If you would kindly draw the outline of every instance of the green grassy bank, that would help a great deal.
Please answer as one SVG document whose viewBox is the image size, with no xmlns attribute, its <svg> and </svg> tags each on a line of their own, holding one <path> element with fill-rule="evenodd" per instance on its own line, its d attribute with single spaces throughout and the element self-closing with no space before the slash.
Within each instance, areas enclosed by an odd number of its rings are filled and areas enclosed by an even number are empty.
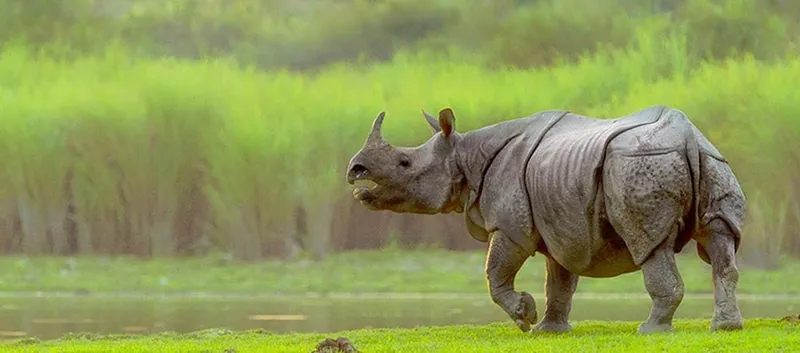
<svg viewBox="0 0 800 353">
<path fill-rule="evenodd" d="M 0 252 L 163 255 L 200 254 L 212 250 L 230 251 L 237 259 L 258 259 L 284 251 L 291 243 L 315 253 L 384 243 L 392 234 L 421 243 L 474 242 L 461 232 L 447 232 L 433 224 L 445 218 L 411 217 L 427 226 L 410 230 L 390 221 L 402 216 L 366 212 L 352 201 L 341 170 L 362 142 L 376 113 L 386 109 L 385 137 L 398 145 L 419 144 L 430 135 L 418 109 L 434 111 L 448 105 L 456 111 L 457 129 L 463 131 L 547 109 L 564 109 L 605 118 L 624 115 L 658 103 L 682 109 L 729 159 L 747 194 L 750 209 L 742 255 L 751 262 L 771 266 L 779 253 L 800 253 L 800 238 L 792 229 L 800 223 L 800 165 L 798 161 L 800 122 L 796 115 L 796 103 L 800 98 L 800 57 L 770 64 L 748 59 L 689 67 L 684 34 L 660 38 L 643 29 L 631 47 L 584 57 L 579 63 L 546 69 L 490 70 L 457 55 L 440 52 L 396 56 L 391 63 L 361 67 L 333 66 L 317 74 L 264 73 L 222 60 L 191 61 L 138 59 L 122 50 L 111 49 L 104 55 L 63 61 L 36 55 L 20 47 L 6 47 L 0 54 Z"/>
<path fill-rule="evenodd" d="M 257 331 L 233 332 L 226 330 L 209 330 L 187 334 L 166 333 L 152 336 L 121 336 L 71 335 L 59 340 L 40 342 L 29 340 L 0 347 L 4 352 L 43 351 L 74 352 L 100 351 L 105 352 L 150 352 L 156 347 L 163 352 L 314 352 L 318 343 L 328 338 L 346 337 L 359 352 L 490 352 L 547 351 L 572 352 L 645 352 L 658 351 L 681 352 L 753 352 L 757 351 L 790 352 L 800 349 L 800 325 L 775 319 L 746 320 L 744 331 L 709 333 L 707 320 L 678 320 L 675 324 L 676 332 L 668 334 L 644 335 L 635 334 L 637 322 L 577 322 L 573 332 L 561 335 L 525 335 L 510 324 L 500 323 L 482 326 L 467 325 L 438 327 L 422 327 L 411 329 L 368 329 L 326 334 L 309 334 L 275 335 Z"/>
<path fill-rule="evenodd" d="M 421 250 L 417 251 L 386 250 L 382 251 L 357 251 L 332 255 L 320 263 L 304 260 L 245 263 L 210 257 L 184 260 L 139 260 L 127 257 L 109 258 L 42 258 L 0 257 L 0 292 L 29 292 L 150 293 L 170 293 L 201 292 L 215 294 L 250 294 L 254 295 L 324 293 L 473 293 L 488 296 L 484 271 L 485 253 L 481 251 L 469 252 L 453 252 L 441 250 Z M 738 294 L 800 294 L 800 286 L 796 285 L 795 275 L 800 269 L 800 262 L 786 259 L 778 271 L 741 267 Z M 640 271 L 614 278 L 603 279 L 581 278 L 577 293 L 646 293 Z M 679 257 L 678 264 L 685 286 L 686 293 L 712 293 L 711 268 L 692 254 Z M 544 262 L 542 256 L 530 258 L 517 277 L 516 288 L 534 293 L 542 293 L 544 289 Z"/>
</svg>

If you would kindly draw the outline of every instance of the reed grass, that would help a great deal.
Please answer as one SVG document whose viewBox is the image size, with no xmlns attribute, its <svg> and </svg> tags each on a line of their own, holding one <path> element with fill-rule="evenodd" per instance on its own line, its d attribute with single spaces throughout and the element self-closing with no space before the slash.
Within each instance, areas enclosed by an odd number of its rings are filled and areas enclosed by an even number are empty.
<svg viewBox="0 0 800 353">
<path fill-rule="evenodd" d="M 306 249 L 316 247 L 321 253 L 344 246 L 336 243 L 364 224 L 363 217 L 378 217 L 375 213 L 354 213 L 343 176 L 347 160 L 361 145 L 376 113 L 387 110 L 384 136 L 397 145 L 419 144 L 430 136 L 419 110 L 433 111 L 450 105 L 458 117 L 457 129 L 463 131 L 547 109 L 563 109 L 603 117 L 620 116 L 657 103 L 682 109 L 730 160 L 748 195 L 763 195 L 750 206 L 761 212 L 749 222 L 744 244 L 764 244 L 798 237 L 788 226 L 772 227 L 784 216 L 775 210 L 796 210 L 800 164 L 800 126 L 795 107 L 800 98 L 800 57 L 767 64 L 748 57 L 700 66 L 687 65 L 686 35 L 676 30 L 668 38 L 654 35 L 667 24 L 654 22 L 637 34 L 637 41 L 625 49 L 604 51 L 558 67 L 521 70 L 491 70 L 451 52 L 400 53 L 389 63 L 357 67 L 335 65 L 315 74 L 255 70 L 227 60 L 138 59 L 121 47 L 110 47 L 104 55 L 59 60 L 10 44 L 0 53 L 0 227 L 0 251 L 33 253 L 127 253 L 149 256 L 199 253 L 214 248 L 230 251 L 240 260 L 266 257 L 305 227 L 309 238 L 298 240 Z M 369 231 L 370 236 L 389 236 L 391 224 L 382 224 Z M 760 256 L 771 256 L 787 248 L 775 245 L 761 248 Z M 297 222 L 297 209 L 306 213 L 306 223 Z"/>
</svg>

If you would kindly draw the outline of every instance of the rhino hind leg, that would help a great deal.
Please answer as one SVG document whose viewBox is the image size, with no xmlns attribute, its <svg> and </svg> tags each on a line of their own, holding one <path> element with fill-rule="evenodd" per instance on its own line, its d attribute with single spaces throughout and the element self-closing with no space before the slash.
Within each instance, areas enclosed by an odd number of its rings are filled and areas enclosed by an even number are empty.
<svg viewBox="0 0 800 353">
<path fill-rule="evenodd" d="M 719 218 L 714 218 L 707 227 L 709 235 L 699 238 L 698 242 L 708 253 L 712 268 L 715 307 L 711 323 L 711 330 L 737 330 L 742 329 L 744 325 L 742 316 L 737 302 L 736 293 L 739 275 L 735 260 L 735 239 L 726 222 Z"/>
<path fill-rule="evenodd" d="M 652 300 L 652 305 L 649 317 L 639 328 L 640 333 L 671 331 L 674 314 L 683 299 L 684 285 L 675 262 L 675 251 L 680 248 L 681 237 L 685 226 L 684 218 L 691 206 L 692 186 L 688 163 L 678 151 L 642 155 L 618 153 L 608 159 L 603 183 L 608 217 L 614 229 L 624 241 L 636 265 L 640 266 L 644 279 L 645 286 Z"/>
<path fill-rule="evenodd" d="M 577 287 L 579 276 L 570 272 L 552 258 L 547 256 L 546 269 L 546 278 L 545 291 L 546 299 L 545 312 L 542 320 L 534 329 L 535 331 L 559 333 L 571 331 L 572 327 L 568 322 L 568 317 L 571 310 L 571 306 L 574 293 Z"/>
<path fill-rule="evenodd" d="M 638 333 L 650 333 L 673 331 L 672 323 L 674 315 L 684 296 L 684 286 L 675 261 L 675 254 L 672 248 L 664 243 L 653 251 L 641 266 L 646 288 L 652 300 L 652 307 L 647 321 L 641 324 L 638 329 Z"/>
<path fill-rule="evenodd" d="M 503 309 L 523 332 L 529 332 L 532 325 L 537 322 L 537 315 L 535 301 L 529 293 L 515 291 L 514 284 L 515 277 L 522 266 L 530 256 L 524 249 L 513 242 L 502 231 L 497 231 L 492 234 L 486 261 L 486 274 L 491 298 L 493 302 Z"/>
</svg>

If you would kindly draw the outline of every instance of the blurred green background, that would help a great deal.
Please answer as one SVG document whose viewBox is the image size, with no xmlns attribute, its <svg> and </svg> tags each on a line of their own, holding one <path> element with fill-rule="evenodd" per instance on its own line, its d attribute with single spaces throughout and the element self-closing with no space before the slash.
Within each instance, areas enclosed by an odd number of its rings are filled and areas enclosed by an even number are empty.
<svg viewBox="0 0 800 353">
<path fill-rule="evenodd" d="M 437 0 L 316 0 L 0 0 L 0 189 L 0 252 L 14 254 L 177 256 L 227 254 L 237 260 L 321 258 L 344 250 L 380 248 L 390 244 L 403 248 L 436 247 L 455 250 L 483 249 L 465 231 L 462 215 L 425 216 L 366 211 L 352 199 L 343 171 L 349 158 L 360 146 L 376 113 L 387 110 L 384 135 L 395 144 L 416 145 L 430 136 L 419 111 L 453 107 L 461 131 L 554 108 L 607 118 L 627 114 L 657 103 L 682 109 L 730 161 L 748 196 L 749 210 L 740 258 L 744 264 L 771 269 L 800 254 L 800 123 L 797 113 L 800 99 L 800 2 L 776 0 Z"/>
</svg>

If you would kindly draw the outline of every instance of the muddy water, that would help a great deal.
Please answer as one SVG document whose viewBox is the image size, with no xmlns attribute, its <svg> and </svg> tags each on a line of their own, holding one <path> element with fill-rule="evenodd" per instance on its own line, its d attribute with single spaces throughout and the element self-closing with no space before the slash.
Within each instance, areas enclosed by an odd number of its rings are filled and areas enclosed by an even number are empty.
<svg viewBox="0 0 800 353">
<path fill-rule="evenodd" d="M 412 327 L 419 325 L 478 324 L 507 320 L 506 315 L 485 296 L 481 295 L 464 296 L 414 297 L 399 298 L 387 297 L 291 298 L 191 298 L 100 297 L 88 296 L 64 297 L 0 297 L 0 340 L 33 335 L 42 339 L 56 338 L 71 332 L 122 333 L 144 333 L 166 331 L 182 332 L 221 327 L 236 330 L 259 328 L 275 332 L 331 332 L 359 328 Z M 617 298 L 577 296 L 573 305 L 572 320 L 611 320 L 638 321 L 647 318 L 651 302 L 647 297 Z M 769 299 L 744 297 L 739 300 L 744 318 L 765 317 L 779 317 L 800 313 L 800 298 L 775 298 Z M 686 297 L 676 315 L 681 318 L 710 318 L 713 311 L 713 299 L 707 297 Z M 537 297 L 540 315 L 543 311 L 544 301 L 540 293 Z"/>
</svg>

